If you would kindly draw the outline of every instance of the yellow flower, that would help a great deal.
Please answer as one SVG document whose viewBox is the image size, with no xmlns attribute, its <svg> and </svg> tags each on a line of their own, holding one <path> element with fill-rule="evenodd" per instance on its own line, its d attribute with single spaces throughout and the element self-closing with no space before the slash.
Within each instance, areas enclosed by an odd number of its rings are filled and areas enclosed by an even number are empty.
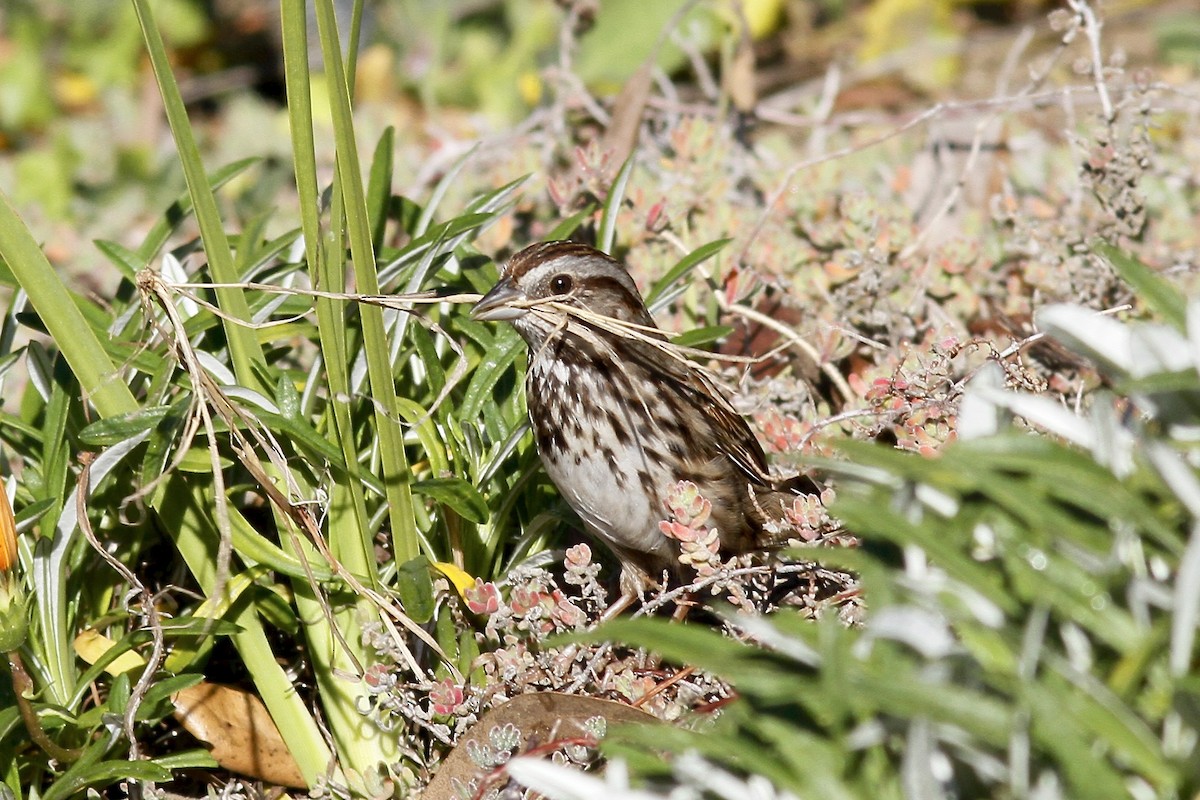
<svg viewBox="0 0 1200 800">
<path fill-rule="evenodd" d="M 27 629 L 26 602 L 20 577 L 17 573 L 18 557 L 15 519 L 7 495 L 0 485 L 0 653 L 17 649 L 24 641 Z"/>
</svg>

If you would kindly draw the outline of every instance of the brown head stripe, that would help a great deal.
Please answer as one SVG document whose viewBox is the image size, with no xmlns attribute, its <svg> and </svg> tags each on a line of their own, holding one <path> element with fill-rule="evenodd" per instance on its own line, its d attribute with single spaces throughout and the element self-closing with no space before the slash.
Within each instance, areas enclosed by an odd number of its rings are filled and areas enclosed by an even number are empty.
<svg viewBox="0 0 1200 800">
<path fill-rule="evenodd" d="M 504 274 L 514 279 L 518 279 L 530 270 L 546 261 L 566 256 L 599 257 L 619 265 L 614 259 L 587 245 L 569 241 L 549 241 L 530 245 L 512 256 L 504 267 Z"/>
</svg>

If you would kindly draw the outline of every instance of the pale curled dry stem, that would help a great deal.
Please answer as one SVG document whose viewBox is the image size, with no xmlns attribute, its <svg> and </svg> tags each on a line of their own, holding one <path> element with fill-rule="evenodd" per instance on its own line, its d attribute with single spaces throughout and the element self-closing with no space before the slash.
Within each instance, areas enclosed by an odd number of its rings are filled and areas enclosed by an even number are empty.
<svg viewBox="0 0 1200 800">
<path fill-rule="evenodd" d="M 251 282 L 241 283 L 175 283 L 163 281 L 156 276 L 156 280 L 167 288 L 199 305 L 220 318 L 251 329 L 265 329 L 291 323 L 303 317 L 303 313 L 282 319 L 263 322 L 250 322 L 233 316 L 200 297 L 192 290 L 202 288 L 240 288 L 276 294 L 358 302 L 373 305 L 409 314 L 448 343 L 459 359 L 446 376 L 444 386 L 423 417 L 411 424 L 415 428 L 425 423 L 449 396 L 467 371 L 465 353 L 461 345 L 452 337 L 448 336 L 440 326 L 415 312 L 412 306 L 446 303 L 476 303 L 482 296 L 475 293 L 440 295 L 434 290 L 383 295 L 327 292 L 313 289 L 303 289 Z M 400 425 L 409 424 L 402 420 L 396 420 Z"/>
<path fill-rule="evenodd" d="M 508 306 L 529 311 L 552 323 L 564 317 L 574 317 L 588 324 L 592 327 L 612 333 L 624 339 L 634 340 L 653 347 L 679 363 L 694 367 L 698 367 L 690 358 L 703 358 L 745 364 L 761 364 L 768 356 L 751 357 L 721 354 L 675 344 L 664 338 L 665 332 L 657 327 L 639 324 L 595 313 L 589 310 L 552 299 L 531 298 L 509 301 Z M 572 333 L 579 328 L 571 328 Z"/>
<path fill-rule="evenodd" d="M 203 425 L 209 444 L 210 463 L 214 484 L 215 519 L 219 536 L 214 592 L 214 596 L 223 596 L 225 584 L 229 577 L 232 531 L 228 511 L 228 502 L 216 444 L 215 430 L 208 404 L 203 401 L 205 394 L 201 377 L 206 375 L 186 337 L 183 323 L 172 300 L 154 272 L 144 269 L 138 276 L 138 288 L 147 317 L 158 330 L 164 341 L 170 344 L 192 383 L 193 396 L 191 412 L 182 440 L 184 446 L 180 447 L 165 475 L 176 468 L 190 446 L 199 424 Z M 161 307 L 170 324 L 170 328 L 164 328 L 152 310 L 154 303 Z"/>
<path fill-rule="evenodd" d="M 152 636 L 152 649 L 141 674 L 131 690 L 122 722 L 124 731 L 129 743 L 129 761 L 141 760 L 141 751 L 135 730 L 137 713 L 165 657 L 165 639 L 154 596 L 133 572 L 102 545 L 96 535 L 88 515 L 87 497 L 92 488 L 90 456 L 84 455 L 76 486 L 76 503 L 77 523 L 81 532 L 98 555 L 113 568 L 141 599 L 141 611 Z"/>
<path fill-rule="evenodd" d="M 202 288 L 239 288 L 297 296 L 306 296 L 360 302 L 411 313 L 413 305 L 434 305 L 442 303 L 474 304 L 483 296 L 476 293 L 461 293 L 442 296 L 433 291 L 388 295 L 325 292 L 311 289 L 299 289 L 251 282 L 227 284 L 219 283 L 173 283 L 159 280 L 161 285 L 184 296 L 224 319 L 255 329 L 268 327 L 287 322 L 291 319 L 261 323 L 252 323 L 232 317 L 198 296 L 190 290 Z M 599 327 L 627 338 L 633 338 L 655 347 L 682 362 L 687 360 L 684 356 L 721 360 L 733 363 L 756 364 L 764 362 L 775 354 L 776 350 L 762 356 L 750 357 L 721 354 L 673 344 L 660 338 L 663 333 L 661 329 L 636 324 L 596 314 L 552 300 L 510 300 L 510 307 L 533 310 L 543 305 L 556 311 L 577 316 Z"/>
<path fill-rule="evenodd" d="M 257 323 L 233 317 L 195 293 L 195 289 L 236 288 L 274 294 L 359 302 L 411 313 L 413 305 L 430 305 L 444 303 L 476 303 L 482 296 L 476 293 L 461 293 L 449 295 L 440 295 L 434 290 L 383 295 L 324 291 L 315 289 L 304 289 L 252 282 L 227 283 L 201 282 L 178 283 L 162 280 L 153 270 L 147 270 L 159 285 L 192 301 L 221 318 L 251 329 L 263 329 L 285 324 L 303 316 Z"/>
<path fill-rule="evenodd" d="M 718 292 L 718 302 L 723 310 L 746 318 L 771 329 L 780 334 L 788 345 L 793 346 L 810 358 L 829 379 L 842 395 L 846 402 L 852 402 L 854 395 L 845 379 L 832 363 L 822 358 L 816 348 L 790 327 L 750 307 L 727 303 Z M 855 333 L 852 338 L 876 348 L 880 347 L 878 343 Z"/>
<path fill-rule="evenodd" d="M 822 360 L 815 348 L 792 329 L 752 309 L 728 303 L 718 295 L 718 301 L 723 311 L 740 315 L 771 328 L 783 336 L 784 343 L 759 356 L 743 356 L 717 353 L 675 344 L 665 339 L 663 330 L 605 316 L 551 299 L 524 299 L 509 301 L 512 307 L 527 310 L 557 324 L 562 316 L 575 317 L 595 328 L 651 346 L 682 365 L 695 369 L 709 382 L 720 382 L 718 377 L 694 359 L 703 359 L 755 366 L 768 361 L 789 347 L 795 347 L 812 359 L 848 402 L 853 395 L 843 376 L 829 363 Z M 252 327 L 264 327 L 278 323 L 249 323 L 234 319 L 196 295 L 191 290 L 201 288 L 236 287 L 297 296 L 309 296 L 367 303 L 415 314 L 412 306 L 446 303 L 476 303 L 482 296 L 474 293 L 443 295 L 430 291 L 392 295 L 370 295 L 290 288 L 258 283 L 223 284 L 213 283 L 191 283 L 183 284 L 158 281 L 161 285 L 187 297 L 222 318 Z M 465 372 L 464 353 L 452 337 L 446 337 L 460 357 L 458 367 L 448 375 L 446 385 L 424 418 L 415 424 L 422 424 L 446 398 Z M 445 334 L 438 326 L 429 323 L 437 333 Z M 872 347 L 878 344 L 867 340 Z"/>
<path fill-rule="evenodd" d="M 442 654 L 441 648 L 433 637 L 379 593 L 366 587 L 333 556 L 307 503 L 295 502 L 277 488 L 258 457 L 255 445 L 264 451 L 285 482 L 292 497 L 299 497 L 300 493 L 281 448 L 269 431 L 263 428 L 256 418 L 246 413 L 232 401 L 202 367 L 183 333 L 182 323 L 166 290 L 168 285 L 157 280 L 153 272 L 142 276 L 143 289 L 165 312 L 172 323 L 173 333 L 164 332 L 164 338 L 172 342 L 183 367 L 192 379 L 194 395 L 208 435 L 219 510 L 224 500 L 224 487 L 217 460 L 216 439 L 208 409 L 210 405 L 218 410 L 229 428 L 234 449 L 243 465 L 256 479 L 272 504 L 283 512 L 282 518 L 291 522 L 287 527 L 289 536 L 296 537 L 295 526 L 302 530 L 338 576 L 356 592 L 369 599 L 437 653 Z M 361 673 L 363 668 L 358 663 L 353 651 L 333 622 L 333 614 L 301 548 L 295 545 L 294 550 L 333 633 Z M 414 655 L 401 643 L 406 662 L 416 675 L 422 672 Z M 242 428 L 250 432 L 253 444 L 242 433 Z M 224 530 L 228 531 L 228 513 L 226 509 Z M 308 294 L 306 291 L 284 290 L 288 293 Z"/>
</svg>

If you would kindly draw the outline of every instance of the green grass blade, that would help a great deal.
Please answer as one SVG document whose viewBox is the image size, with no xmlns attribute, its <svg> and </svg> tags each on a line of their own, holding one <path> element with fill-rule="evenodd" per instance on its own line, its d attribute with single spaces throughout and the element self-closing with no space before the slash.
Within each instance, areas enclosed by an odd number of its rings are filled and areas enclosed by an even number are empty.
<svg viewBox="0 0 1200 800">
<path fill-rule="evenodd" d="M 331 754 L 315 721 L 272 651 L 254 604 L 234 604 L 229 620 L 242 628 L 232 639 L 260 694 L 310 786 L 323 774 L 331 759 Z M 176 476 L 165 483 L 155 498 L 155 505 L 160 508 L 165 529 L 171 533 L 180 552 L 205 593 L 211 597 L 216 587 L 216 542 L 218 537 L 207 509 L 211 506 L 203 491 Z"/>
<path fill-rule="evenodd" d="M 84 394 L 104 417 L 131 412 L 138 408 L 135 399 L 106 353 L 103 345 L 85 319 L 55 271 L 4 194 L 0 192 L 0 257 L 14 274 L 66 359 L 77 379 Z"/>
<path fill-rule="evenodd" d="M 366 599 L 338 611 L 328 621 L 314 587 L 299 581 L 294 583 L 298 613 L 311 622 L 305 629 L 312 666 L 325 712 L 325 720 L 350 784 L 359 793 L 366 793 L 365 774 L 385 762 L 397 762 L 394 737 L 365 725 L 359 707 L 362 686 L 343 677 L 362 668 L 372 657 L 362 643 L 359 622 L 378 614 Z M 329 435 L 339 449 L 346 476 L 333 487 L 328 506 L 328 536 L 331 550 L 348 569 L 361 575 L 368 586 L 379 582 L 370 539 L 372 533 L 351 405 L 350 369 L 352 333 L 347 331 L 345 302 L 319 297 L 316 308 L 324 373 L 329 389 Z M 306 9 L 303 0 L 284 0 L 282 7 L 286 81 L 295 168 L 305 242 L 305 254 L 313 284 L 331 292 L 345 289 L 345 248 L 341 237 L 345 190 L 344 173 L 356 174 L 357 158 L 348 159 L 339 148 L 339 162 L 331 206 L 332 227 L 327 238 L 321 233 L 308 62 Z M 390 187 L 390 147 L 384 142 L 373 173 L 372 197 L 379 200 L 376 232 L 382 233 Z M 366 223 L 368 256 L 372 255 L 371 226 Z M 296 556 L 314 561 L 310 546 Z M 338 627 L 346 646 L 335 637 L 330 625 Z M 364 204 L 359 222 L 367 223 Z M 385 494 L 395 495 L 395 488 L 389 485 Z M 384 465 L 395 465 L 395 459 L 388 457 Z M 400 465 L 408 472 L 400 450 Z M 356 263 L 362 250 L 355 250 Z"/>
<path fill-rule="evenodd" d="M 1137 295 L 1160 317 L 1178 330 L 1183 331 L 1186 326 L 1186 298 L 1178 288 L 1151 270 L 1148 266 L 1124 253 L 1117 248 L 1107 244 L 1100 244 L 1096 250 L 1107 259 L 1122 278 L 1133 287 Z"/>
<path fill-rule="evenodd" d="M 319 219 L 319 192 L 317 182 L 311 94 L 311 79 L 308 62 L 306 10 L 303 0 L 283 0 L 283 26 L 285 73 L 294 164 L 304 234 L 306 258 L 313 284 L 332 292 L 342 291 L 343 263 L 325 258 Z M 326 298 L 317 298 L 316 303 L 319 336 L 334 423 L 332 431 L 347 471 L 347 479 L 341 488 L 349 494 L 335 503 L 336 508 L 352 510 L 353 517 L 341 514 L 331 516 L 330 539 L 341 543 L 348 535 L 346 525 L 352 525 L 355 536 L 365 541 L 371 533 L 348 398 L 352 395 L 349 380 L 349 362 L 344 320 L 344 302 Z M 376 570 L 367 568 L 362 547 L 348 567 L 374 578 Z M 340 248 L 331 248 L 331 253 L 340 252 Z"/>
<path fill-rule="evenodd" d="M 725 238 L 708 243 L 694 250 L 682 259 L 663 276 L 652 288 L 646 298 L 646 305 L 653 310 L 656 301 L 665 292 L 685 277 L 701 263 L 713 256 L 727 245 L 733 239 Z"/>
<path fill-rule="evenodd" d="M 155 22 L 148 0 L 133 0 L 153 70 L 163 98 L 164 107 L 184 172 L 213 279 L 219 283 L 234 283 L 239 281 L 228 239 L 221 221 L 215 197 L 206 175 L 178 86 L 172 73 L 166 49 Z M 265 366 L 265 360 L 254 331 L 227 319 L 222 319 L 235 372 L 243 386 L 263 394 L 269 394 L 252 365 Z M 215 290 L 219 306 L 227 314 L 238 320 L 250 320 L 250 311 L 244 293 L 235 288 L 226 287 Z"/>
<path fill-rule="evenodd" d="M 603 205 L 601 217 L 597 234 L 597 248 L 605 253 L 611 254 L 615 242 L 617 221 L 627 185 L 633 170 L 635 156 L 631 155 L 622 166 L 613 182 Z"/>
<path fill-rule="evenodd" d="M 381 309 L 366 304 L 360 308 L 365 350 L 389 512 L 395 559 L 404 563 L 419 554 L 419 545 L 411 489 L 412 480 L 403 446 L 403 435 L 398 423 L 397 406 L 389 352 Z M 316 6 L 319 31 L 325 63 L 330 70 L 329 83 L 340 183 L 346 206 L 346 222 L 358 291 L 375 295 L 379 290 L 364 189 L 359 172 L 359 161 L 351 112 L 350 91 L 340 52 L 332 0 L 318 0 Z"/>
<path fill-rule="evenodd" d="M 150 230 L 137 251 L 143 266 L 163 247 L 180 224 L 191 215 L 193 208 L 191 195 L 186 192 L 172 204 Z M 255 164 L 261 162 L 260 158 L 246 158 L 231 163 L 214 170 L 207 175 L 206 181 L 214 192 Z"/>
<path fill-rule="evenodd" d="M 428 200 L 423 207 L 412 232 L 414 238 L 419 237 L 426 233 L 433 222 L 436 211 L 448 190 L 458 178 L 459 174 L 476 151 L 474 147 L 456 161 L 435 186 Z"/>
<path fill-rule="evenodd" d="M 379 252 L 383 245 L 391 196 L 392 166 L 394 155 L 395 129 L 389 126 L 382 135 L 375 150 L 369 175 L 367 198 L 367 206 L 371 219 L 372 245 L 375 252 Z"/>
</svg>

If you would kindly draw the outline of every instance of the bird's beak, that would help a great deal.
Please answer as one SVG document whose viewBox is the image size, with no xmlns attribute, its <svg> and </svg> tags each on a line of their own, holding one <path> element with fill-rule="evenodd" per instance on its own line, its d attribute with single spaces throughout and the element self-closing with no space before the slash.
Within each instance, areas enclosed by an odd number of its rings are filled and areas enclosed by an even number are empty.
<svg viewBox="0 0 1200 800">
<path fill-rule="evenodd" d="M 508 304 L 525 297 L 524 292 L 514 285 L 510 277 L 505 277 L 498 282 L 485 296 L 474 305 L 471 311 L 471 319 L 483 321 L 507 321 L 519 318 L 527 313 L 527 309 L 519 307 L 514 307 Z"/>
</svg>

